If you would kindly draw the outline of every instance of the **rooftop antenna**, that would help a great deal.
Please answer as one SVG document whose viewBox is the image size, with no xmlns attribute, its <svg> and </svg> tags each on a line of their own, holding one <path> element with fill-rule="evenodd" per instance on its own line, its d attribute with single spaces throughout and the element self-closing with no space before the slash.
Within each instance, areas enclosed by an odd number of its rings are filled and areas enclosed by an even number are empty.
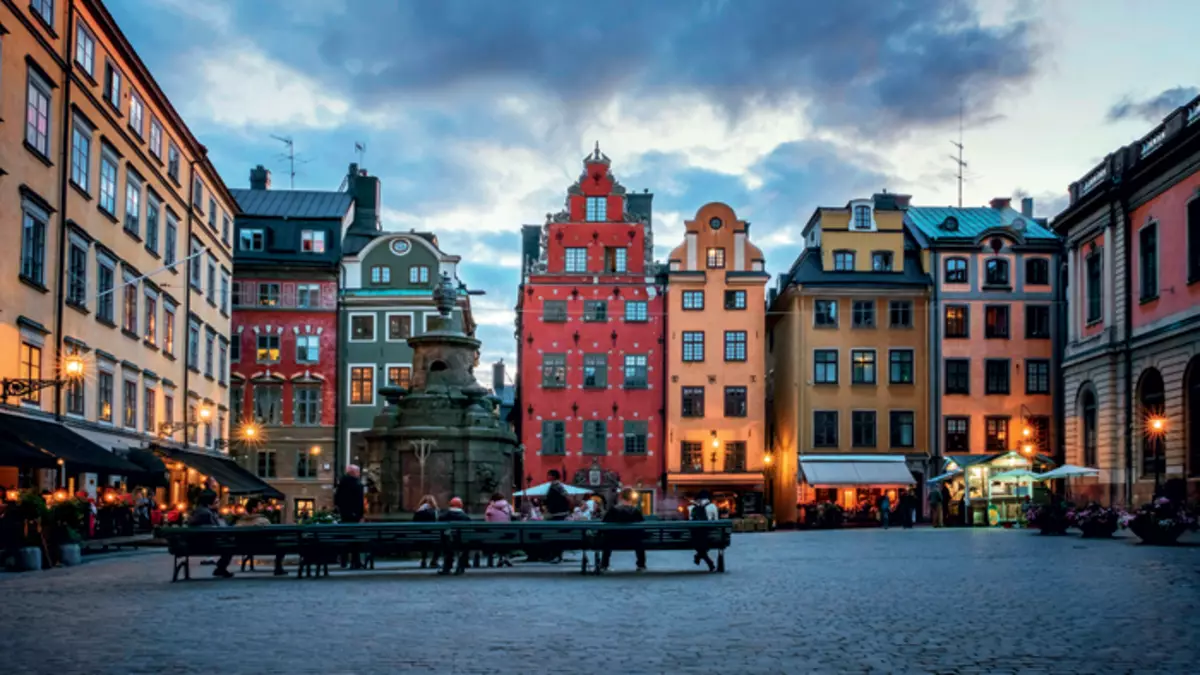
<svg viewBox="0 0 1200 675">
<path fill-rule="evenodd" d="M 959 125 L 959 130 L 958 141 L 950 141 L 957 149 L 957 156 L 950 155 L 950 158 L 955 162 L 957 171 L 955 175 L 957 180 L 958 192 L 958 208 L 962 208 L 963 202 L 963 187 L 964 175 L 967 164 L 963 159 L 963 119 L 964 113 L 963 104 L 963 100 L 960 96 Z"/>
<path fill-rule="evenodd" d="M 355 142 L 355 151 L 358 156 L 358 164 L 361 168 L 364 164 L 364 161 L 366 149 L 366 142 Z"/>
<path fill-rule="evenodd" d="M 289 167 L 290 189 L 294 189 L 295 169 L 295 161 L 294 142 L 292 138 L 273 135 L 270 137 L 281 142 L 286 146 L 287 150 L 286 156 L 289 163 Z"/>
</svg>

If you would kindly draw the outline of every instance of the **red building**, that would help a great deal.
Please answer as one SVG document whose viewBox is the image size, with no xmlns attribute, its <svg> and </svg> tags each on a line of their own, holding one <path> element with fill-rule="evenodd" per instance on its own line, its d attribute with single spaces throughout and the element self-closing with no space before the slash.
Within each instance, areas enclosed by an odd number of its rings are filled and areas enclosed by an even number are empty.
<svg viewBox="0 0 1200 675">
<path fill-rule="evenodd" d="M 584 159 L 584 172 L 568 190 L 565 210 L 549 215 L 536 241 L 531 237 L 536 229 L 526 227 L 525 256 L 529 263 L 520 288 L 517 307 L 519 350 L 518 402 L 514 414 L 524 448 L 523 480 L 527 486 L 543 482 L 549 469 L 558 469 L 569 483 L 589 487 L 610 500 L 618 488 L 628 486 L 638 490 L 643 510 L 651 512 L 661 494 L 665 376 L 663 291 L 653 259 L 651 224 L 651 193 L 627 193 L 610 171 L 610 160 L 597 149 Z"/>
</svg>

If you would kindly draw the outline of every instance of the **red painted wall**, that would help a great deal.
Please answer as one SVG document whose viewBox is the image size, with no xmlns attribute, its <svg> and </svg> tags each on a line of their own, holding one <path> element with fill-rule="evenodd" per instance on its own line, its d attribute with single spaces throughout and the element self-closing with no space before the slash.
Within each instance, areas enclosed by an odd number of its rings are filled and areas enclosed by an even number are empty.
<svg viewBox="0 0 1200 675">
<path fill-rule="evenodd" d="M 1133 285 L 1134 300 L 1132 322 L 1135 329 L 1167 318 L 1174 314 L 1200 305 L 1200 284 L 1187 284 L 1187 204 L 1195 197 L 1200 184 L 1200 170 L 1177 183 L 1147 203 L 1134 210 L 1131 218 L 1132 238 L 1132 267 L 1129 277 Z M 1158 299 L 1139 304 L 1141 271 L 1139 230 L 1151 220 L 1157 222 L 1158 272 Z"/>
</svg>

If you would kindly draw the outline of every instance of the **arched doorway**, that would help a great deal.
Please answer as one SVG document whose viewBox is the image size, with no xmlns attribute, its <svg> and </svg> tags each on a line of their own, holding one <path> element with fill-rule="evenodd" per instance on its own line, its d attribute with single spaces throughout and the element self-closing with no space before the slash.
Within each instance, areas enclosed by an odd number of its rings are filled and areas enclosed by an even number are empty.
<svg viewBox="0 0 1200 675">
<path fill-rule="evenodd" d="M 1086 383 L 1083 388 L 1080 397 L 1080 434 L 1082 465 L 1089 467 L 1098 467 L 1097 431 L 1098 424 L 1098 406 L 1095 392 L 1090 383 Z"/>
<path fill-rule="evenodd" d="M 1149 368 L 1142 373 L 1137 385 L 1138 414 L 1142 447 L 1142 477 L 1153 476 L 1158 484 L 1164 472 L 1163 457 L 1165 446 L 1165 428 L 1155 428 L 1162 423 L 1165 406 L 1165 389 L 1162 376 L 1157 369 Z"/>
<path fill-rule="evenodd" d="M 1184 394 L 1185 412 L 1183 424 L 1183 430 L 1187 446 L 1187 471 L 1189 476 L 1200 476 L 1200 356 L 1194 356 L 1185 371 L 1183 390 Z"/>
</svg>

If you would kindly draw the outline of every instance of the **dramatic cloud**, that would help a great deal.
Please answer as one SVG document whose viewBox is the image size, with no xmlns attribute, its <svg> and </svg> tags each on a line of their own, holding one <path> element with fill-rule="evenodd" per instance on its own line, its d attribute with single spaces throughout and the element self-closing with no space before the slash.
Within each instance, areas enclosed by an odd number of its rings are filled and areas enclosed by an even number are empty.
<svg viewBox="0 0 1200 675">
<path fill-rule="evenodd" d="M 1107 119 L 1112 122 L 1132 119 L 1158 124 L 1170 112 L 1200 95 L 1200 88 L 1192 86 L 1179 86 L 1162 91 L 1156 95 L 1145 99 L 1135 100 L 1127 95 L 1110 108 L 1107 114 Z"/>
</svg>

